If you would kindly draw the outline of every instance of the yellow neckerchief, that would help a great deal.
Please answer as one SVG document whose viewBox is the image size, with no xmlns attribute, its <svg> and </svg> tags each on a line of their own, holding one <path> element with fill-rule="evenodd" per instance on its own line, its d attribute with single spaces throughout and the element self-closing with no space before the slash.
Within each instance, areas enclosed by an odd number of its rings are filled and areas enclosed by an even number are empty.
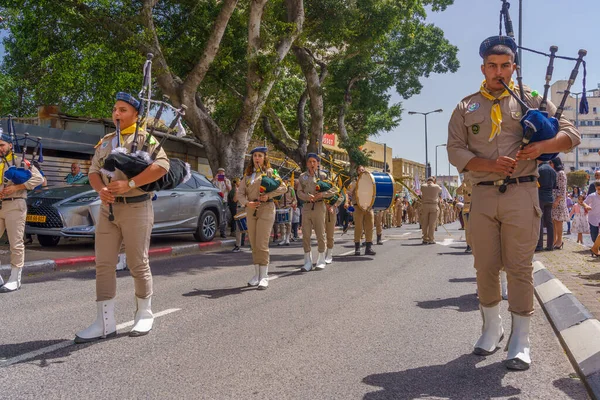
<svg viewBox="0 0 600 400">
<path fill-rule="evenodd" d="M 4 158 L 0 164 L 0 176 L 2 179 L 2 181 L 0 181 L 0 184 L 2 184 L 4 171 L 5 165 L 7 164 L 14 159 L 14 153 L 12 152 L 7 156 Z"/>
<path fill-rule="evenodd" d="M 485 85 L 486 81 L 484 80 L 481 85 L 480 89 L 480 93 L 487 99 L 493 102 L 491 110 L 492 130 L 489 139 L 490 142 L 498 135 L 501 133 L 502 116 L 501 108 L 499 102 L 502 98 L 510 97 L 510 93 L 505 89 L 500 96 L 496 98 L 491 94 L 490 94 Z M 514 88 L 514 81 L 511 79 L 509 87 L 512 91 Z"/>
</svg>

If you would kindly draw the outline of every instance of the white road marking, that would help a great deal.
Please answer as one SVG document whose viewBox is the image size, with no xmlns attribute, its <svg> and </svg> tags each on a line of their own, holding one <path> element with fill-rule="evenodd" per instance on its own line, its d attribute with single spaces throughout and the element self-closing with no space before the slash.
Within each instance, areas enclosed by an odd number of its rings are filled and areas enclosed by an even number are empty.
<svg viewBox="0 0 600 400">
<path fill-rule="evenodd" d="M 6 367 L 19 362 L 31 359 L 43 354 L 50 353 L 63 348 L 70 346 L 75 345 L 74 340 L 66 340 L 55 344 L 33 351 L 16 356 L 8 359 L 0 360 L 0 367 Z M 172 308 L 154 314 L 155 318 L 163 316 L 180 310 L 182 309 L 176 308 Z M 134 322 L 133 320 L 117 325 L 117 331 L 126 327 L 133 326 Z"/>
</svg>

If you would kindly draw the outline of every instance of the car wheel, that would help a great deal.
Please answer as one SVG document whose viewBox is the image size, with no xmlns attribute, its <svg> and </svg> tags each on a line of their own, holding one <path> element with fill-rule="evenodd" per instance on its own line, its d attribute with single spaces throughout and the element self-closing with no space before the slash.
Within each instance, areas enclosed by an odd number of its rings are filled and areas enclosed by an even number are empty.
<svg viewBox="0 0 600 400">
<path fill-rule="evenodd" d="M 194 232 L 194 237 L 197 241 L 201 242 L 205 242 L 210 241 L 215 237 L 217 231 L 218 225 L 218 221 L 216 215 L 211 210 L 207 210 L 202 213 L 199 219 L 198 225 L 195 234 Z"/>
<path fill-rule="evenodd" d="M 56 246 L 59 242 L 60 240 L 60 236 L 39 235 L 37 235 L 38 240 L 41 246 L 46 247 L 52 247 Z"/>
</svg>

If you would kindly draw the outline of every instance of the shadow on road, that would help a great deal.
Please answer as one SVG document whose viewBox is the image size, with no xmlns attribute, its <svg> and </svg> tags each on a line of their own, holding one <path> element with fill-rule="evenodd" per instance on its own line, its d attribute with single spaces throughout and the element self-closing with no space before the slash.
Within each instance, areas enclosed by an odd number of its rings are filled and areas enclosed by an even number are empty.
<svg viewBox="0 0 600 400">
<path fill-rule="evenodd" d="M 509 372 L 500 362 L 478 368 L 476 365 L 484 359 L 468 353 L 446 364 L 415 368 L 403 371 L 370 375 L 363 379 L 363 383 L 382 388 L 380 390 L 366 394 L 362 399 L 367 400 L 400 399 L 433 398 L 441 398 L 455 400 L 463 400 L 501 398 L 520 395 L 521 390 L 512 386 L 502 386 L 502 379 Z"/>
<path fill-rule="evenodd" d="M 181 296 L 189 297 L 200 296 L 209 299 L 217 299 L 228 296 L 233 295 L 241 294 L 248 291 L 254 291 L 258 290 L 254 287 L 243 286 L 243 287 L 226 288 L 210 289 L 195 289 L 187 293 L 185 293 Z"/>
<path fill-rule="evenodd" d="M 457 297 L 450 298 L 416 302 L 418 307 L 425 309 L 435 309 L 446 308 L 453 309 L 459 312 L 470 312 L 475 311 L 479 309 L 479 303 L 475 294 L 466 294 L 461 296 Z"/>
<path fill-rule="evenodd" d="M 471 253 L 467 253 L 463 251 L 459 252 L 440 252 L 436 253 L 439 255 L 443 255 L 460 256 L 469 256 L 473 255 Z"/>
</svg>

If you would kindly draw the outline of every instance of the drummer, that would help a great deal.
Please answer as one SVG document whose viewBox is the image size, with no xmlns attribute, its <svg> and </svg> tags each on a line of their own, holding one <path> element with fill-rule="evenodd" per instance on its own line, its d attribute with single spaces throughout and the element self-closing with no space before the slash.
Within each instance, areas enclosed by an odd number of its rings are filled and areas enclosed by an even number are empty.
<svg viewBox="0 0 600 400">
<path fill-rule="evenodd" d="M 377 253 L 372 248 L 373 230 L 374 222 L 374 214 L 372 209 L 365 211 L 358 205 L 358 198 L 357 194 L 358 186 L 358 180 L 361 174 L 366 171 L 364 166 L 358 165 L 356 169 L 357 176 L 350 184 L 348 188 L 348 193 L 351 199 L 354 210 L 353 216 L 355 228 L 354 233 L 355 251 L 355 255 L 360 255 L 360 241 L 364 230 L 366 241 L 366 246 L 365 255 L 374 255 Z"/>
<path fill-rule="evenodd" d="M 237 199 L 241 206 L 246 208 L 248 231 L 252 251 L 255 273 L 247 285 L 256 287 L 260 290 L 268 289 L 268 267 L 270 259 L 269 250 L 269 240 L 271 231 L 275 218 L 275 207 L 273 198 L 285 193 L 287 188 L 285 184 L 281 182 L 278 188 L 267 193 L 261 193 L 261 185 L 264 177 L 281 181 L 274 173 L 267 155 L 267 147 L 257 147 L 250 152 L 252 159 L 246 169 L 237 194 Z"/>
<path fill-rule="evenodd" d="M 326 252 L 325 259 L 326 264 L 331 264 L 332 260 L 334 243 L 334 235 L 337 218 L 338 209 L 341 204 L 345 203 L 345 197 L 339 188 L 338 199 L 332 204 L 328 201 L 326 205 L 327 210 L 325 218 L 326 236 L 326 244 L 327 248 Z"/>
<path fill-rule="evenodd" d="M 287 219 L 284 223 L 279 223 L 279 230 L 281 234 L 281 240 L 278 244 L 278 246 L 289 246 L 290 244 L 291 228 L 292 224 L 291 223 L 293 210 L 297 207 L 297 203 L 295 191 L 289 184 L 289 180 L 287 178 L 283 180 L 287 187 L 287 191 L 283 194 L 281 196 L 277 202 L 278 208 L 277 212 L 280 213 L 283 211 L 287 213 Z"/>
<path fill-rule="evenodd" d="M 312 267 L 311 236 L 314 229 L 318 244 L 318 257 L 315 269 L 320 270 L 324 269 L 326 264 L 325 259 L 325 249 L 326 245 L 325 224 L 326 207 L 323 200 L 334 195 L 336 190 L 335 187 L 323 192 L 317 192 L 317 182 L 326 179 L 326 174 L 320 171 L 320 157 L 314 153 L 309 153 L 307 156 L 307 164 L 308 170 L 300 175 L 298 182 L 298 197 L 305 202 L 303 207 L 302 220 L 303 245 L 304 253 L 304 263 L 302 270 L 306 272 L 310 271 Z"/>
</svg>

